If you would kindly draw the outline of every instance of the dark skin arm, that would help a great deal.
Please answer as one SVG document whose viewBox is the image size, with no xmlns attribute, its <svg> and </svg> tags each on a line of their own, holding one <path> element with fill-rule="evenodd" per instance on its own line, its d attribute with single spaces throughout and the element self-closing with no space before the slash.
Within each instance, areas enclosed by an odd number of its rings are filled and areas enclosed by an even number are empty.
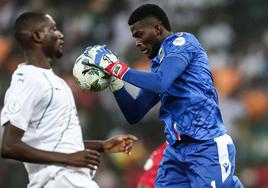
<svg viewBox="0 0 268 188">
<path fill-rule="evenodd" d="M 84 143 L 86 148 L 88 149 L 92 149 L 96 150 L 100 152 L 111 153 L 124 152 L 130 154 L 133 144 L 133 142 L 138 140 L 134 135 L 128 134 L 126 135 L 121 135 L 115 136 L 109 139 L 105 140 L 99 140 L 85 141 Z"/>
<path fill-rule="evenodd" d="M 100 161 L 100 155 L 97 151 L 93 150 L 86 150 L 68 154 L 63 153 L 46 151 L 37 149 L 30 146 L 21 141 L 24 134 L 24 131 L 18 128 L 7 122 L 5 126 L 3 137 L 1 150 L 1 154 L 3 158 L 8 158 L 18 160 L 24 162 L 36 163 L 43 164 L 56 164 L 73 166 L 78 167 L 84 167 L 92 169 L 96 169 L 96 165 L 98 168 Z"/>
</svg>

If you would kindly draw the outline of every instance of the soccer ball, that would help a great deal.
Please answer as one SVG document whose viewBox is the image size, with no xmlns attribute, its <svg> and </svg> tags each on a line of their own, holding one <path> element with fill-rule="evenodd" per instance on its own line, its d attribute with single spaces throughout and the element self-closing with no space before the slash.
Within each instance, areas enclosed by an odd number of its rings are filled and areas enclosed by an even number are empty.
<svg viewBox="0 0 268 188">
<path fill-rule="evenodd" d="M 96 57 L 96 53 L 100 46 L 94 46 L 92 47 L 88 47 L 76 60 L 73 67 L 73 74 L 74 78 L 80 87 L 84 90 L 91 92 L 96 92 L 101 91 L 105 89 L 109 86 L 111 78 L 111 76 L 107 73 L 106 73 L 99 68 L 95 66 L 94 62 Z M 107 57 L 102 57 L 101 61 L 107 61 Z"/>
</svg>

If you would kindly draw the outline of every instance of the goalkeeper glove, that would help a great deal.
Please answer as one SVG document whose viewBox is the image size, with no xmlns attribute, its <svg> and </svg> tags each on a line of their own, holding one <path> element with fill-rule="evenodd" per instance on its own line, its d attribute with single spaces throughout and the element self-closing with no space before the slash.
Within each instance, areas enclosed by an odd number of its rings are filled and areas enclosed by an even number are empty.
<svg viewBox="0 0 268 188">
<path fill-rule="evenodd" d="M 121 80 L 115 77 L 111 77 L 111 80 L 109 86 L 110 90 L 113 92 L 120 90 L 124 85 L 124 82 Z"/>
<path fill-rule="evenodd" d="M 110 75 L 120 79 L 122 79 L 125 74 L 129 69 L 129 68 L 125 63 L 121 62 L 119 62 L 116 56 L 109 50 L 104 46 L 101 46 L 96 52 L 95 60 L 94 64 L 103 69 L 110 74 Z"/>
<path fill-rule="evenodd" d="M 129 68 L 125 63 L 121 62 L 115 62 L 110 64 L 104 68 L 109 74 L 117 78 L 122 79 L 123 77 L 129 69 Z"/>
</svg>

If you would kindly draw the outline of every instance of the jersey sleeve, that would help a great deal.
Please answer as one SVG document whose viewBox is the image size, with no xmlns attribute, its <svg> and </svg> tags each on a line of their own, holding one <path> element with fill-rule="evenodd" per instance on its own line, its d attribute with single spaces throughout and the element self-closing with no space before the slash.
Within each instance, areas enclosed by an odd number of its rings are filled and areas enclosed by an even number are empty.
<svg viewBox="0 0 268 188">
<path fill-rule="evenodd" d="M 133 69 L 131 69 L 127 72 L 123 78 L 126 81 L 140 88 L 142 88 L 148 90 L 152 92 L 160 93 L 164 92 L 167 88 L 169 88 L 175 79 L 184 71 L 187 66 L 187 64 L 183 59 L 173 56 L 165 58 L 164 58 L 157 72 L 145 72 L 137 71 Z"/>
<path fill-rule="evenodd" d="M 2 126 L 9 121 L 13 125 L 25 131 L 29 125 L 30 119 L 34 109 L 34 107 L 40 99 L 42 94 L 42 88 L 40 84 L 37 79 L 33 76 L 26 76 L 22 74 L 18 74 L 14 73 L 11 82 L 10 86 L 7 91 L 5 95 L 4 106 L 1 112 L 1 124 Z"/>
<path fill-rule="evenodd" d="M 193 57 L 193 53 L 197 50 L 196 43 L 196 41 L 194 41 L 192 36 L 187 36 L 181 35 L 170 41 L 168 41 L 168 43 L 164 45 L 163 44 L 164 51 L 163 49 L 165 58 L 169 58 L 171 57 L 180 59 L 180 62 L 182 62 L 188 65 Z"/>
<path fill-rule="evenodd" d="M 123 88 L 113 93 L 118 104 L 124 116 L 130 124 L 136 123 L 143 118 L 146 113 L 159 101 L 159 98 L 157 94 L 149 91 L 141 89 L 139 92 L 138 96 L 135 98 L 132 97 L 124 87 Z"/>
</svg>

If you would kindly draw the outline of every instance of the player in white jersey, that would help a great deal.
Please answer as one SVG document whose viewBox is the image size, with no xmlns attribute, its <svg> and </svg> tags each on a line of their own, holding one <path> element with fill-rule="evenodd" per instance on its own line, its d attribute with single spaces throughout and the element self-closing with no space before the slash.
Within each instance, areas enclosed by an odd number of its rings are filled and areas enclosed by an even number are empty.
<svg viewBox="0 0 268 188">
<path fill-rule="evenodd" d="M 81 130 L 73 95 L 70 89 L 63 79 L 55 75 L 51 67 L 53 59 L 61 57 L 63 53 L 63 34 L 56 28 L 56 24 L 52 17 L 46 14 L 29 12 L 23 14 L 16 20 L 14 28 L 16 38 L 23 48 L 25 57 L 25 63 L 20 64 L 12 76 L 11 84 L 6 93 L 5 97 L 4 106 L 1 112 L 1 125 L 5 127 L 3 137 L 1 155 L 5 158 L 10 158 L 24 162 L 27 171 L 29 176 L 29 182 L 28 187 L 33 188 L 66 188 L 87 187 L 94 188 L 98 186 L 93 179 L 94 173 L 100 162 L 100 156 L 99 152 L 124 152 L 128 153 L 132 148 L 132 143 L 138 139 L 132 135 L 120 135 L 104 141 L 83 141 Z"/>
</svg>

